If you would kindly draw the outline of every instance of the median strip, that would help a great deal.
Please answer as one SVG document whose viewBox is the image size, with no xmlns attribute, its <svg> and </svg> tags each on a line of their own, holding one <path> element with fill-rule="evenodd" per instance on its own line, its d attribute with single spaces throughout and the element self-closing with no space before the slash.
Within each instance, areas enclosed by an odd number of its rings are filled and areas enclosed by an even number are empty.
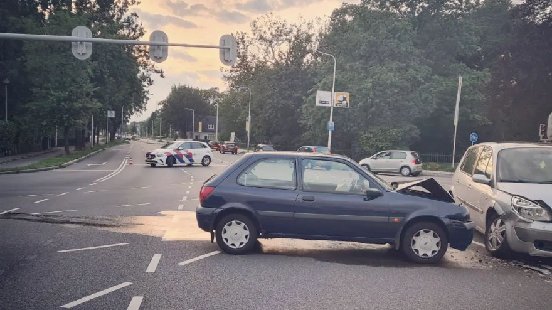
<svg viewBox="0 0 552 310">
<path fill-rule="evenodd" d="M 79 248 L 77 249 L 61 250 L 56 251 L 59 253 L 63 253 L 79 251 L 92 250 L 96 249 L 113 247 L 118 246 L 128 245 L 130 243 L 115 243 L 117 244 L 104 245 L 93 247 Z"/>
<path fill-rule="evenodd" d="M 66 304 L 61 306 L 61 308 L 72 308 L 81 304 L 110 293 L 130 285 L 133 283 L 131 282 L 123 282 L 123 283 L 98 292 L 84 297 L 72 302 Z"/>
</svg>

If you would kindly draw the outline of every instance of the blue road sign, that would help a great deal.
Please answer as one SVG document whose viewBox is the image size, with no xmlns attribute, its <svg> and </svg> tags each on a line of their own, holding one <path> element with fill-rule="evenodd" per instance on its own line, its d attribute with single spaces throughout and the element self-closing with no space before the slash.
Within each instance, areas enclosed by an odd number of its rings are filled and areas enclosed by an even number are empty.
<svg viewBox="0 0 552 310">
<path fill-rule="evenodd" d="M 478 140 L 478 134 L 476 132 L 472 132 L 470 135 L 470 142 L 473 144 L 477 142 Z"/>
</svg>

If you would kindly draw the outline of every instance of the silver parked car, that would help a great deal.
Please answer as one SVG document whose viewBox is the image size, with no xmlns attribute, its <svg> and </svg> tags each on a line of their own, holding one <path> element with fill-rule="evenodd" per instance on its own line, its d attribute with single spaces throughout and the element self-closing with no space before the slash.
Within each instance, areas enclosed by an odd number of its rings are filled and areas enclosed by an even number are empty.
<svg viewBox="0 0 552 310">
<path fill-rule="evenodd" d="M 479 231 L 485 234 L 485 246 L 492 255 L 506 255 L 510 251 L 526 253 L 536 256 L 552 256 L 552 145 L 547 145 L 532 143 L 485 143 L 470 147 L 465 153 L 461 162 L 454 174 L 452 192 L 456 201 L 469 209 L 473 221 Z"/>
<path fill-rule="evenodd" d="M 377 153 L 370 157 L 361 160 L 359 164 L 368 170 L 374 172 L 386 172 L 399 173 L 404 176 L 411 176 L 409 175 L 418 176 L 422 171 L 422 163 L 418 153 L 412 151 L 394 150 L 388 150 Z"/>
</svg>

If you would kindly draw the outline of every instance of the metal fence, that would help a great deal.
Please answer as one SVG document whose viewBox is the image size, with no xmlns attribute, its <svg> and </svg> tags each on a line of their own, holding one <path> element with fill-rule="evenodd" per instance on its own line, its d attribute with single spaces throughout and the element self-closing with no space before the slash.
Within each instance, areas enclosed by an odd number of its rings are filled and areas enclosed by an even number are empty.
<svg viewBox="0 0 552 310">
<path fill-rule="evenodd" d="M 419 154 L 420 158 L 421 158 L 422 162 L 426 162 L 445 163 L 451 163 L 452 159 L 452 154 L 429 153 L 428 153 L 424 154 Z M 463 154 L 460 154 L 456 156 L 455 162 L 458 162 Z"/>
</svg>

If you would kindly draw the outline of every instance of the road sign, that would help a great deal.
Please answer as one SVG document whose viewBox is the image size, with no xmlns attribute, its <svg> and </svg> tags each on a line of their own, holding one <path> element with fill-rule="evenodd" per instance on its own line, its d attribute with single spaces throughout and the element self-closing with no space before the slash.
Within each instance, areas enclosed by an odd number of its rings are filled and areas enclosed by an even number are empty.
<svg viewBox="0 0 552 310">
<path fill-rule="evenodd" d="M 328 121 L 327 125 L 327 129 L 328 131 L 332 131 L 332 133 L 335 129 L 335 124 L 332 120 L 332 122 Z"/>
<path fill-rule="evenodd" d="M 318 90 L 316 94 L 316 106 L 330 107 L 331 96 L 331 92 Z"/>
<path fill-rule="evenodd" d="M 114 118 L 115 116 L 115 111 L 113 110 L 107 110 L 107 117 L 110 118 Z"/>
<path fill-rule="evenodd" d="M 76 58 L 80 60 L 84 60 L 88 58 L 92 55 L 92 42 L 72 42 L 72 53 Z M 84 26 L 76 26 L 72 31 L 72 36 L 80 38 L 92 38 L 92 34 L 90 29 Z"/>
<path fill-rule="evenodd" d="M 473 144 L 477 142 L 478 140 L 478 134 L 476 132 L 472 132 L 470 135 L 470 142 Z"/>
<path fill-rule="evenodd" d="M 334 103 L 334 107 L 340 107 L 349 108 L 349 104 L 350 104 L 349 100 L 350 98 L 350 94 L 347 92 L 336 92 L 335 95 Z"/>
<path fill-rule="evenodd" d="M 168 46 L 154 45 L 150 45 L 149 52 L 150 59 L 156 62 L 160 63 L 166 60 L 168 56 Z M 162 31 L 156 30 L 151 33 L 150 38 L 150 42 L 161 43 L 168 43 L 168 37 L 166 33 Z"/>
<path fill-rule="evenodd" d="M 225 65 L 232 66 L 236 64 L 237 58 L 237 42 L 235 38 L 231 35 L 223 35 L 220 39 L 220 46 L 224 48 L 220 48 L 220 61 Z"/>
</svg>

